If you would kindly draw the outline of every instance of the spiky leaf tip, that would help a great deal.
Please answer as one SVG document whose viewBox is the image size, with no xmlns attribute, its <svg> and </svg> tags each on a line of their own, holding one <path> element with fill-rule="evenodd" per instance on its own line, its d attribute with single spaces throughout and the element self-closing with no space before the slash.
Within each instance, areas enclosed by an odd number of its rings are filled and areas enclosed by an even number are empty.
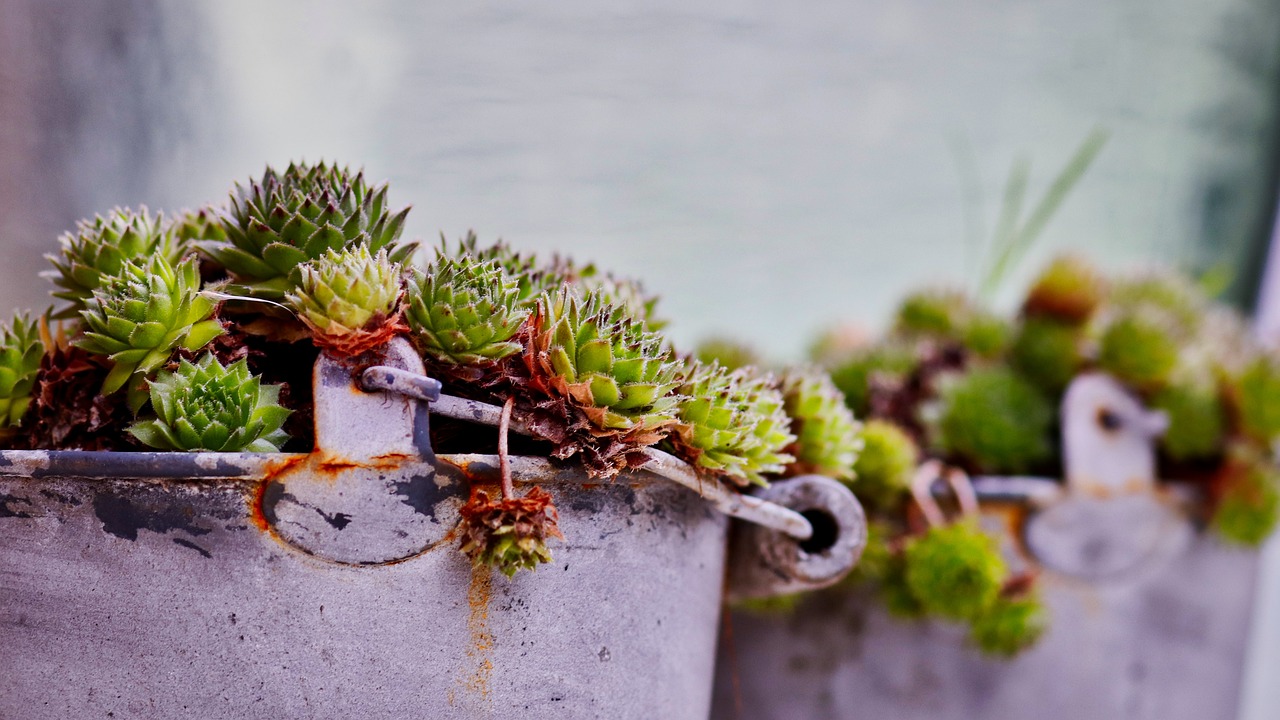
<svg viewBox="0 0 1280 720">
<path fill-rule="evenodd" d="M 854 467 L 857 480 L 853 488 L 857 496 L 872 503 L 877 509 L 889 510 L 898 507 L 909 491 L 909 486 L 919 460 L 919 451 L 913 439 L 902 429 L 890 422 L 872 418 L 864 424 L 861 431 L 863 446 Z"/>
<path fill-rule="evenodd" d="M 1105 290 L 1105 281 L 1102 275 L 1092 264 L 1077 256 L 1065 255 L 1054 259 L 1034 281 L 1023 304 L 1023 312 L 1029 316 L 1046 318 L 1066 324 L 1077 325 L 1087 320 L 1102 302 Z"/>
<path fill-rule="evenodd" d="M 929 614 L 959 620 L 972 620 L 990 609 L 996 601 L 1006 574 L 1006 567 L 994 538 L 982 530 L 975 521 L 967 520 L 948 525 L 930 528 L 925 534 L 911 540 L 904 551 L 905 579 L 912 594 Z"/>
<path fill-rule="evenodd" d="M 282 427 L 290 412 L 278 403 L 280 385 L 262 385 L 259 378 L 251 374 L 244 359 L 225 367 L 210 353 L 206 353 L 194 364 L 184 359 L 175 371 L 162 371 L 150 382 L 149 395 L 155 417 L 139 420 L 129 427 L 130 433 L 145 445 L 163 450 L 231 452 L 277 452 L 288 438 Z"/>
<path fill-rule="evenodd" d="M 7 325 L 0 325 L 0 428 L 19 425 L 29 405 L 45 349 L 39 329 L 39 321 L 16 313 L 11 323 Z"/>
<path fill-rule="evenodd" d="M 224 241 L 227 237 L 223 221 L 217 209 L 210 207 L 204 207 L 199 209 L 180 212 L 174 219 L 170 228 L 176 239 L 185 246 L 197 241 Z"/>
<path fill-rule="evenodd" d="M 152 215 L 144 205 L 136 209 L 116 208 L 107 213 L 78 223 L 75 230 L 59 237 L 59 253 L 46 255 L 55 269 L 46 273 L 60 289 L 53 292 L 54 297 L 68 301 L 69 306 L 58 311 L 53 317 L 60 319 L 74 318 L 85 308 L 93 294 L 103 283 L 105 278 L 119 275 L 128 262 L 145 263 L 153 256 L 163 256 L 172 264 L 177 264 L 186 250 L 186 245 L 166 223 L 162 213 Z"/>
<path fill-rule="evenodd" d="M 792 431 L 797 437 L 792 452 L 797 461 L 787 470 L 791 474 L 816 473 L 840 480 L 852 480 L 854 476 L 854 465 L 862 448 L 861 426 L 845 402 L 844 394 L 835 386 L 830 376 L 823 370 L 812 366 L 787 369 L 780 379 L 787 414 L 791 417 Z"/>
<path fill-rule="evenodd" d="M 198 350 L 224 331 L 220 322 L 212 317 L 216 306 L 214 301 L 201 294 L 195 258 L 189 257 L 175 267 L 162 255 L 156 255 L 144 264 L 127 261 L 118 275 L 105 280 L 81 312 L 87 330 L 72 343 L 90 353 L 108 356 L 114 365 L 103 383 L 102 394 L 109 394 L 129 385 L 131 407 L 136 411 L 146 400 L 145 387 L 141 381 L 165 363 L 176 349 Z"/>
<path fill-rule="evenodd" d="M 604 434 L 627 433 L 645 435 L 649 441 L 656 441 L 676 421 L 681 397 L 676 391 L 682 366 L 661 335 L 646 328 L 642 320 L 631 315 L 625 306 L 607 304 L 598 290 L 582 296 L 567 287 L 554 295 L 546 294 L 540 299 L 534 318 L 534 339 L 530 348 L 531 366 L 544 376 L 552 393 L 567 399 L 586 414 L 596 432 Z"/>
<path fill-rule="evenodd" d="M 519 352 L 523 348 L 516 337 L 532 311 L 521 302 L 520 280 L 507 272 L 499 259 L 481 260 L 469 254 L 451 255 L 438 251 L 434 262 L 424 271 L 412 269 L 408 284 L 407 321 L 419 346 L 429 357 L 439 362 L 460 365 L 476 365 L 499 360 Z"/>
<path fill-rule="evenodd" d="M 689 360 L 685 380 L 677 391 L 682 397 L 679 407 L 675 443 L 681 454 L 701 468 L 722 474 L 742 485 L 750 484 L 767 485 L 766 475 L 781 473 L 795 459 L 784 451 L 797 439 L 789 430 L 791 420 L 784 409 L 784 401 L 772 378 L 745 368 L 732 371 L 716 363 L 706 364 Z"/>
<path fill-rule="evenodd" d="M 938 397 L 920 410 L 932 445 L 941 452 L 987 472 L 1019 473 L 1048 458 L 1052 453 L 1051 433 L 1054 411 L 1052 404 L 1029 383 L 1007 367 L 976 367 L 961 373 L 949 374 L 940 379 Z"/>
<path fill-rule="evenodd" d="M 391 260 L 400 264 L 416 250 L 415 243 L 398 243 L 409 208 L 392 213 L 387 204 L 387 184 L 369 188 L 362 173 L 322 162 L 316 165 L 292 164 L 280 174 L 268 166 L 261 179 L 242 186 L 238 184 L 231 195 L 229 208 L 221 214 L 225 240 L 207 240 L 194 243 L 202 252 L 233 275 L 238 283 L 235 293 L 279 301 L 300 282 L 298 267 L 331 251 L 363 245 L 372 253 L 386 249 Z"/>
<path fill-rule="evenodd" d="M 973 619 L 970 626 L 970 638 L 975 645 L 985 653 L 996 657 L 1011 658 L 1035 644 L 1047 628 L 1047 614 L 1042 603 L 1035 595 L 1013 599 L 1001 598 Z"/>
<path fill-rule="evenodd" d="M 402 286 L 400 266 L 389 258 L 385 248 L 372 255 L 366 245 L 357 245 L 349 248 L 329 251 L 320 258 L 300 266 L 298 285 L 285 296 L 285 302 L 309 328 L 317 345 L 340 355 L 355 355 L 382 344 L 404 329 L 399 323 Z"/>
</svg>

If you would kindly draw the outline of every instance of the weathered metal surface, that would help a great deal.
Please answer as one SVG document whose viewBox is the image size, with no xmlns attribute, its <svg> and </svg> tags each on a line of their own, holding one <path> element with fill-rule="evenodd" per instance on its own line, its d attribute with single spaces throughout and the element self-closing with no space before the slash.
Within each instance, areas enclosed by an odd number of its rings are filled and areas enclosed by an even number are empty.
<svg viewBox="0 0 1280 720">
<path fill-rule="evenodd" d="M 869 718 L 904 720 L 1019 720 L 1032 717 L 1050 720 L 1228 720 L 1235 717 L 1248 639 L 1257 560 L 1254 552 L 1223 547 L 1210 537 L 1200 537 L 1173 561 L 1134 581 L 1089 582 L 1050 572 L 1042 576 L 1044 597 L 1051 614 L 1051 627 L 1038 645 L 1010 661 L 987 658 L 967 643 L 964 628 L 942 622 L 912 622 L 890 617 L 876 598 L 842 588 L 815 593 L 792 615 L 763 616 L 734 612 L 730 618 L 732 644 L 722 643 L 712 717 L 718 720 L 846 720 Z"/>
<path fill-rule="evenodd" d="M 1041 568 L 1042 592 L 1051 615 L 1049 632 L 1035 647 L 1011 661 L 986 658 L 966 642 L 964 628 L 949 623 L 895 620 L 865 591 L 841 588 L 816 594 L 788 617 L 733 613 L 731 643 L 722 647 L 713 717 L 722 720 L 900 718 L 1012 720 L 1016 718 L 1150 720 L 1234 718 L 1243 674 L 1257 563 L 1256 553 L 1222 546 L 1211 536 L 1197 535 L 1184 510 L 1193 496 L 1180 487 L 1155 486 L 1153 440 L 1164 425 L 1161 415 L 1147 411 L 1111 379 L 1094 373 L 1075 380 L 1063 402 L 1066 482 L 1040 478 L 975 478 L 973 486 L 983 503 L 983 524 L 1001 534 L 1005 554 L 1015 569 Z"/>
<path fill-rule="evenodd" d="M 731 542 L 731 558 L 727 595 L 730 600 L 774 596 L 826 587 L 842 579 L 856 564 L 866 543 L 867 531 L 865 516 L 859 503 L 844 485 L 824 476 L 808 475 L 772 483 L 758 493 L 758 497 L 801 513 L 814 527 L 813 535 L 802 542 L 775 530 L 753 523 L 736 523 Z"/>
<path fill-rule="evenodd" d="M 252 481 L 185 482 L 3 478 L 0 486 L 0 717 L 29 719 L 87 717 L 176 718 L 360 717 L 701 718 L 706 716 L 722 583 L 726 519 L 689 491 L 644 474 L 636 481 L 602 485 L 548 481 L 567 540 L 554 545 L 555 563 L 511 580 L 471 567 L 452 542 L 440 542 L 416 556 L 385 566 L 339 564 L 283 545 L 254 509 L 260 486 Z M 496 482 L 497 458 L 457 458 L 473 481 Z M 466 479 L 444 459 L 444 474 L 458 484 Z"/>
</svg>

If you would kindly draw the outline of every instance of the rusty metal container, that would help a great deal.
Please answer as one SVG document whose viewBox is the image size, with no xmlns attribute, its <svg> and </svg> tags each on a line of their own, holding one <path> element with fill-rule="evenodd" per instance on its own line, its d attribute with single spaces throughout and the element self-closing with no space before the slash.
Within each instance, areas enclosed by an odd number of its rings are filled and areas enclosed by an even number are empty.
<svg viewBox="0 0 1280 720">
<path fill-rule="evenodd" d="M 733 612 L 720 658 L 712 717 L 721 720 L 851 720 L 859 717 L 922 720 L 1043 718 L 1047 720 L 1192 720 L 1236 718 L 1244 671 L 1258 564 L 1257 552 L 1230 547 L 1194 528 L 1185 511 L 1195 500 L 1195 489 L 1154 483 L 1150 449 L 1093 437 L 1073 418 L 1098 418 L 1098 405 L 1115 402 L 1116 412 L 1142 418 L 1115 389 L 1096 377 L 1064 398 L 1063 417 L 1067 443 L 1066 482 L 1048 478 L 975 477 L 974 486 L 983 503 L 983 524 L 1002 533 L 1010 560 L 1040 566 L 1042 592 L 1050 613 L 1050 628 L 1037 645 L 1010 661 L 985 657 L 966 642 L 966 630 L 948 623 L 894 619 L 868 591 L 842 588 L 815 593 L 791 616 Z"/>
<path fill-rule="evenodd" d="M 0 452 L 0 718 L 409 718 L 706 718 L 709 701 L 730 518 L 697 493 L 648 472 L 601 484 L 539 458 L 511 458 L 516 485 L 548 489 L 560 510 L 565 542 L 554 546 L 555 562 L 511 579 L 469 566 L 452 536 L 460 505 L 474 484 L 498 483 L 496 456 L 433 455 L 427 435 L 428 403 L 395 394 L 362 391 L 347 368 L 322 358 L 315 371 L 317 450 L 310 454 L 114 453 L 19 451 Z M 797 510 L 840 514 L 847 536 L 821 552 L 798 552 L 799 541 L 772 532 L 753 562 L 775 564 L 779 548 L 791 547 L 792 572 L 776 571 L 774 580 L 813 586 L 833 581 L 853 564 L 862 525 L 855 500 L 836 494 L 840 508 L 816 508 L 813 491 L 830 498 L 832 481 L 801 478 L 773 491 L 805 496 Z M 390 347 L 383 366 L 421 373 L 421 364 L 406 344 Z M 758 580 L 751 592 L 769 592 Z"/>
</svg>

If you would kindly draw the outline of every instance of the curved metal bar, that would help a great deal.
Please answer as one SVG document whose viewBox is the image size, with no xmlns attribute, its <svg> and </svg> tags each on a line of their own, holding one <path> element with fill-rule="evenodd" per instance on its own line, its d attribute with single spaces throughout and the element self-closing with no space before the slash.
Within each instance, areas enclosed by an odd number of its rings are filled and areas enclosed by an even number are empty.
<svg viewBox="0 0 1280 720">
<path fill-rule="evenodd" d="M 68 450 L 0 450 L 0 477 L 69 477 L 85 479 L 166 479 L 171 480 L 260 479 L 278 468 L 305 459 L 305 454 L 271 453 L 100 452 Z"/>
<path fill-rule="evenodd" d="M 652 448 L 644 448 L 644 453 L 648 461 L 642 468 L 693 490 L 725 514 L 779 531 L 799 540 L 808 540 L 813 534 L 811 523 L 800 514 L 776 504 L 738 492 L 719 480 L 701 475 L 685 462 L 668 453 Z M 438 382 L 406 371 L 379 366 L 366 370 L 361 379 L 362 386 L 367 390 L 381 390 L 405 394 L 431 403 L 431 412 L 451 418 L 495 426 L 501 422 L 501 408 L 485 403 L 438 394 Z M 510 426 L 512 431 L 527 435 L 532 433 L 527 425 L 513 419 Z M 430 386 L 422 384 L 425 379 L 437 387 L 434 401 L 430 397 Z"/>
</svg>

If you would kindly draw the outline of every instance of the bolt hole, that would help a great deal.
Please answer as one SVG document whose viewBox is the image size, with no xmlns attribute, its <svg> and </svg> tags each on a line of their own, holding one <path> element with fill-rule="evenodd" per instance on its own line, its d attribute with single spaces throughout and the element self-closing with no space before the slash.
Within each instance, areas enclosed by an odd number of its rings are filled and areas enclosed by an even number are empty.
<svg viewBox="0 0 1280 720">
<path fill-rule="evenodd" d="M 799 547 L 806 553 L 812 555 L 821 554 L 834 546 L 839 538 L 839 527 L 834 517 L 828 512 L 818 509 L 810 509 L 800 513 L 811 523 L 813 534 L 809 539 L 801 542 Z"/>
</svg>

